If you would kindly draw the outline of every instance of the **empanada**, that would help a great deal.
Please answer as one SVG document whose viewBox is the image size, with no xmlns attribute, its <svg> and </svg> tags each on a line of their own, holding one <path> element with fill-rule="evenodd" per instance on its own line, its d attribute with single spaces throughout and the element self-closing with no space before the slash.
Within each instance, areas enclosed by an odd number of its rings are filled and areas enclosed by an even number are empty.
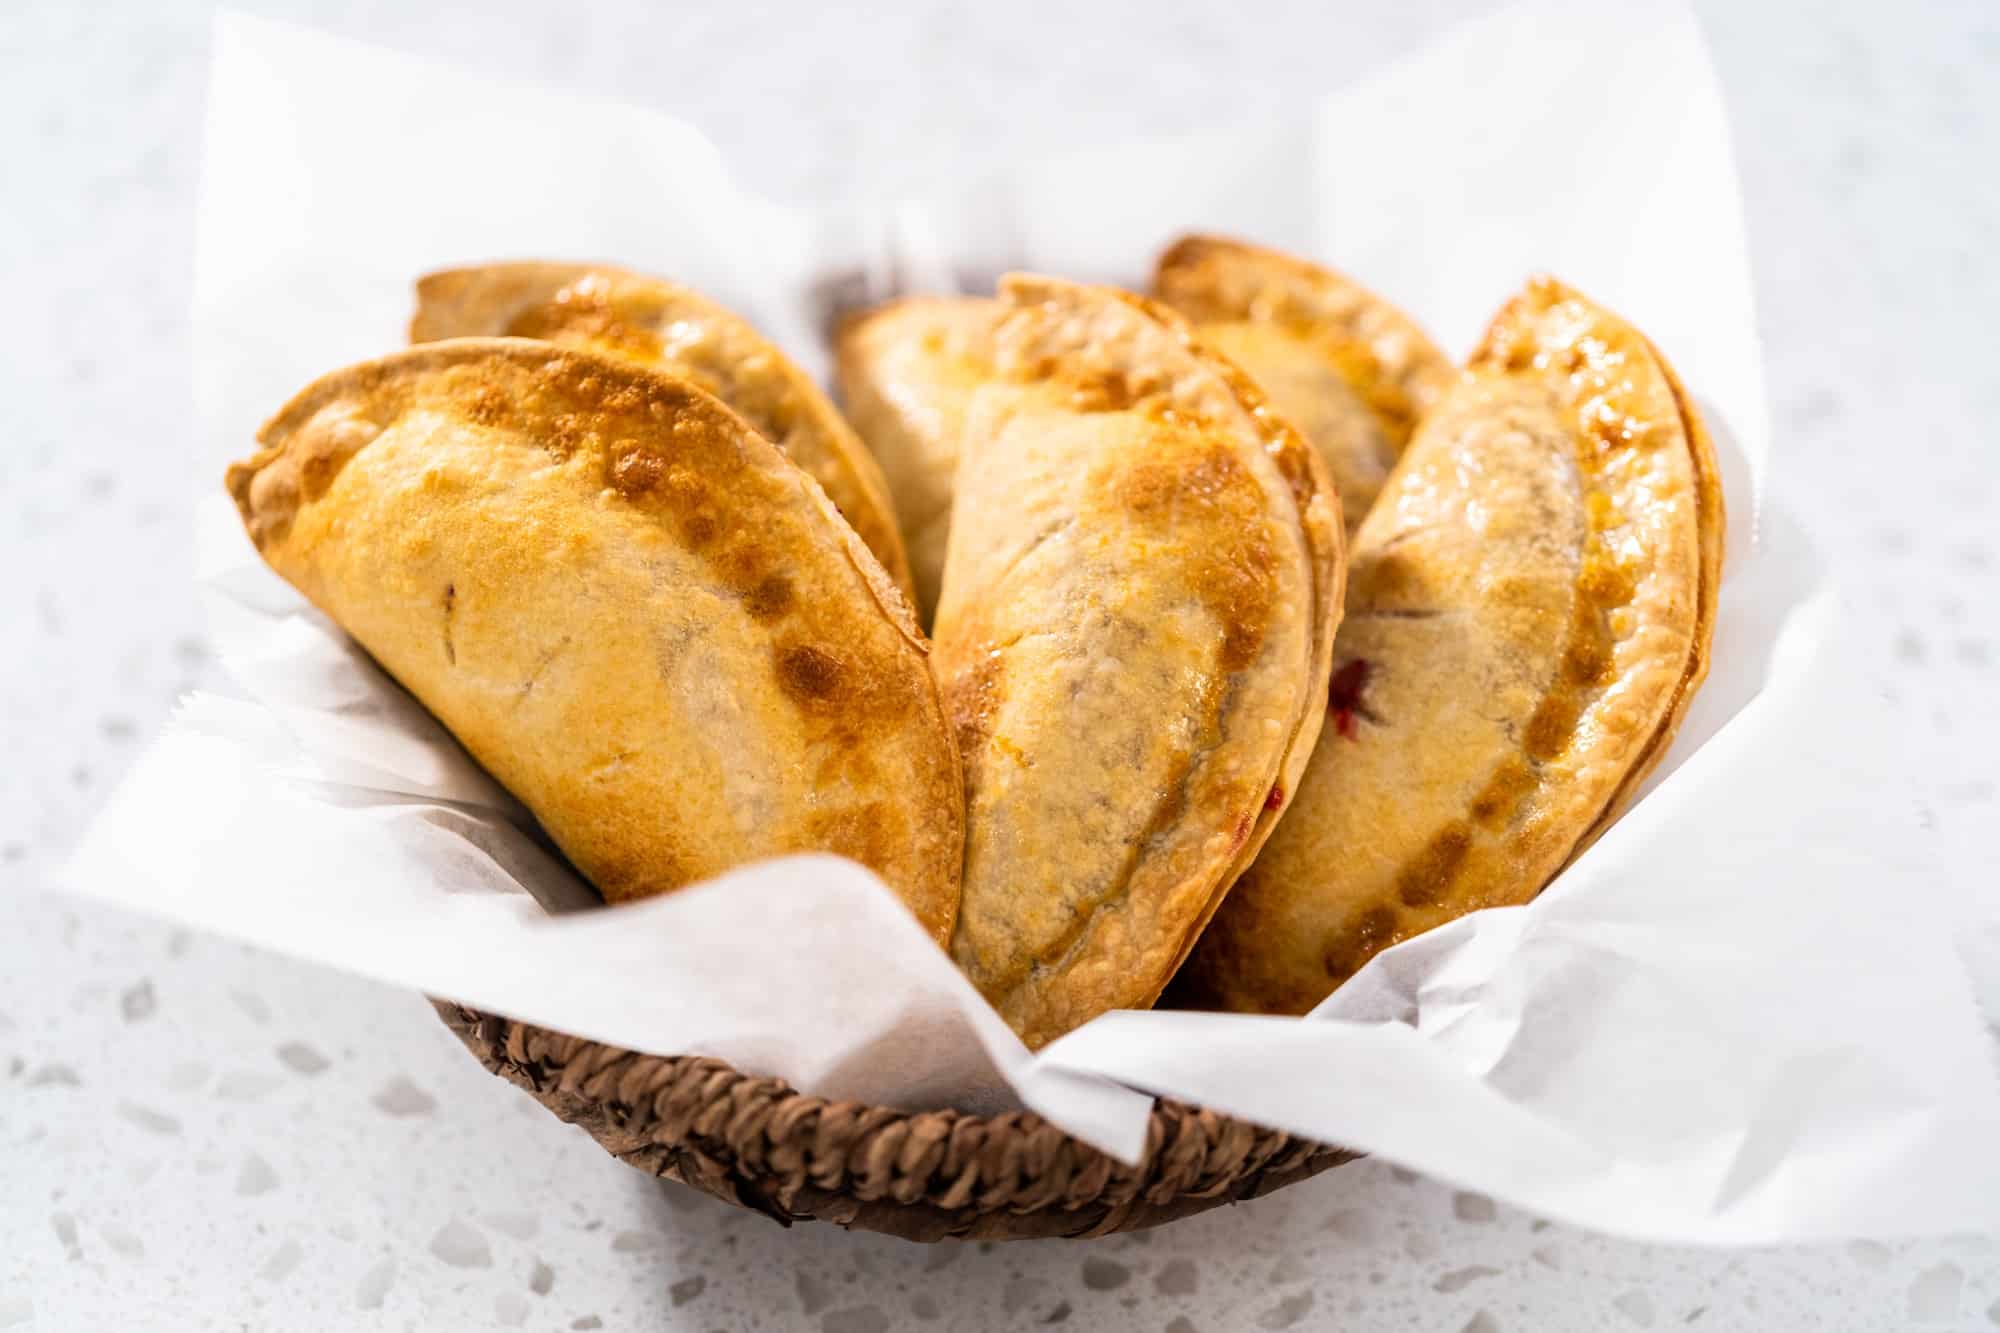
<svg viewBox="0 0 2000 1333">
<path fill-rule="evenodd" d="M 1498 314 L 1463 378 L 1426 419 L 1356 539 L 1346 618 L 1335 646 L 1331 718 L 1287 817 L 1227 899 L 1174 986 L 1175 1003 L 1294 1014 L 1309 1009 L 1381 948 L 1478 908 L 1525 902 L 1599 832 L 1661 756 L 1706 670 L 1720 573 L 1723 511 L 1713 449 L 1693 406 L 1663 359 L 1632 326 L 1558 282 L 1539 278 Z"/>
<path fill-rule="evenodd" d="M 934 613 L 944 564 L 960 438 L 973 392 L 990 376 L 990 345 L 994 326 L 1003 308 L 998 301 L 976 298 L 914 298 L 888 304 L 844 322 L 837 335 L 836 384 L 846 414 L 886 473 L 909 555 L 920 614 L 927 622 Z"/>
<path fill-rule="evenodd" d="M 1157 261 L 1154 295 L 1194 322 L 1201 338 L 1248 372 L 1272 402 L 1320 452 L 1341 495 L 1346 525 L 1351 535 L 1364 518 L 1419 421 L 1456 376 L 1451 364 L 1412 320 L 1345 276 L 1296 258 L 1242 242 L 1207 236 L 1188 236 L 1171 246 Z"/>
<path fill-rule="evenodd" d="M 1112 290 L 1017 275 L 1002 285 L 1006 311 L 992 334 L 993 376 L 977 390 L 967 414 L 936 633 L 935 663 L 964 757 L 968 805 L 965 886 L 953 957 L 1028 1043 L 1037 1046 L 1108 1008 L 1148 1006 L 1184 958 L 1230 882 L 1265 840 L 1319 732 L 1344 567 L 1338 506 L 1319 459 L 1235 368 L 1203 347 L 1169 310 Z"/>
<path fill-rule="evenodd" d="M 948 938 L 958 901 L 963 809 L 955 745 L 908 604 L 815 483 L 742 419 L 693 383 L 609 357 L 539 341 L 481 338 L 432 343 L 335 372 L 305 388 L 260 430 L 261 452 L 228 470 L 227 485 L 264 560 L 353 636 L 535 814 L 554 841 L 611 902 L 663 892 L 759 857 L 810 850 L 840 852 L 878 871 L 940 944 Z"/>
<path fill-rule="evenodd" d="M 906 595 L 914 592 L 887 485 L 873 457 L 820 389 L 777 348 L 740 317 L 687 287 L 608 266 L 528 261 L 445 270 L 420 278 L 410 336 L 413 344 L 463 336 L 526 336 L 607 353 L 687 377 L 723 401 L 815 478 Z"/>
</svg>

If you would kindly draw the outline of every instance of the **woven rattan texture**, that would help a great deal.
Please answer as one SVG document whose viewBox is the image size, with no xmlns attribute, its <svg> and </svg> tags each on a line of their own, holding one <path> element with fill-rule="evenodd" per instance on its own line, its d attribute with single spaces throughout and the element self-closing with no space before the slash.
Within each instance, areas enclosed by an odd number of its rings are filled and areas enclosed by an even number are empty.
<svg viewBox="0 0 2000 1333">
<path fill-rule="evenodd" d="M 607 1151 L 640 1169 L 786 1222 L 815 1219 L 915 1240 L 1071 1237 L 1141 1229 L 1276 1189 L 1353 1158 L 1346 1152 L 1178 1103 L 1156 1102 L 1142 1164 L 1130 1168 L 1026 1112 L 984 1117 L 949 1111 L 908 1112 L 806 1096 L 775 1079 L 748 1076 L 715 1059 L 646 1056 L 436 1001 L 439 1015 L 486 1067 L 529 1092 L 560 1118 L 583 1128 Z"/>
</svg>

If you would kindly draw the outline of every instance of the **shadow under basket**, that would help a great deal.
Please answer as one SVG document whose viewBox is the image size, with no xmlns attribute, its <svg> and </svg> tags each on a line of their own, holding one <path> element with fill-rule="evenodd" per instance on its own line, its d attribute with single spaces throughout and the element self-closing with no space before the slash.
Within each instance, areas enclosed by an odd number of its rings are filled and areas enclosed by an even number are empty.
<svg viewBox="0 0 2000 1333">
<path fill-rule="evenodd" d="M 1352 1159 L 1356 1154 L 1179 1103 L 1155 1102 L 1143 1162 L 1130 1168 L 1027 1112 L 980 1117 L 947 1110 L 914 1113 L 802 1095 L 778 1079 L 746 1076 L 718 1059 L 642 1055 L 475 1011 L 449 1002 L 432 1001 L 443 1020 L 487 1069 L 524 1089 L 562 1120 L 582 1127 L 612 1155 L 649 1174 L 673 1180 L 786 1223 L 813 1219 L 914 1240 L 1080 1237 L 1143 1229 L 1275 1190 Z"/>
</svg>

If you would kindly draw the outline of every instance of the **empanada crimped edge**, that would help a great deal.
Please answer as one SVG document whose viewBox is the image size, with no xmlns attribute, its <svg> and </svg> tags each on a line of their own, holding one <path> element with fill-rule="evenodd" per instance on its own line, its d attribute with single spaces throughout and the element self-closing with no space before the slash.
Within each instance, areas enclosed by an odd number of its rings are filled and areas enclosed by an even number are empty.
<svg viewBox="0 0 2000 1333">
<path fill-rule="evenodd" d="M 939 669 L 962 734 L 969 786 L 967 901 L 953 952 L 1028 1043 L 1035 1046 L 1107 1008 L 1149 1005 L 1191 947 L 1234 874 L 1278 820 L 1325 712 L 1324 686 L 1344 569 L 1337 497 L 1318 457 L 1232 365 L 1211 353 L 1171 311 L 1124 293 L 1018 274 L 1005 280 L 993 385 L 983 391 L 962 456 L 944 595 L 939 612 Z M 1183 576 L 1201 584 L 1238 557 L 1181 542 L 1204 507 L 1210 457 L 1246 508 L 1208 536 L 1281 534 L 1290 629 L 1280 658 L 1257 649 L 1255 697 L 1286 700 L 1283 717 L 1225 711 L 1228 729 L 1192 755 L 1222 756 L 1179 779 L 1211 794 L 1191 808 L 1176 801 L 1149 817 L 1170 819 L 1127 850 L 1108 899 L 1077 887 L 1111 872 L 1102 855 L 1067 852 L 1066 822 L 1004 832 L 1043 796 L 1002 796 L 989 842 L 984 784 L 1026 764 L 1028 773 L 1102 772 L 1109 832 L 1159 796 L 1135 768 L 1132 789 L 1119 788 L 1111 748 L 1127 743 L 1075 719 L 1073 739 L 1059 739 L 1035 718 L 1069 717 L 1068 705 L 1031 699 L 1063 686 L 1038 675 L 1043 633 L 1069 633 L 1017 601 L 1024 593 L 1055 604 L 1152 606 L 1141 584 L 1156 571 L 1160 596 L 1207 604 L 1225 629 L 1236 614 L 1204 593 L 1173 592 Z M 1024 836 L 1054 859 L 1011 863 L 1011 875 L 983 865 L 979 847 L 1015 846 Z M 1124 570 L 1132 557 L 1130 587 L 1075 585 L 1071 559 Z M 1045 665 L 1095 660 L 1110 640 L 1075 641 Z M 1038 549 L 1034 584 L 1015 587 L 1027 549 Z M 1162 539 L 1182 554 L 1159 566 L 1143 552 Z M 1028 657 L 987 659 L 1027 633 Z M 1227 651 L 1215 664 L 1185 666 L 1237 679 Z M 1162 740 L 1149 763 L 1177 765 L 1175 744 Z M 1160 727 L 1176 727 L 1177 705 L 1161 699 Z M 985 430 L 1010 432 L 998 455 Z"/>
<path fill-rule="evenodd" d="M 1604 829 L 1664 752 L 1708 666 L 1720 572 L 1723 504 L 1711 443 L 1681 384 L 1657 350 L 1623 320 L 1559 283 L 1539 278 L 1497 315 L 1468 372 L 1412 446 L 1357 539 L 1349 629 L 1335 645 L 1342 722 L 1326 731 L 1297 809 L 1228 900 L 1175 991 L 1176 1003 L 1302 1013 L 1381 948 L 1468 911 L 1527 900 Z M 1582 477 L 1561 523 L 1578 541 L 1574 558 L 1535 508 L 1490 512 L 1560 493 L 1564 474 Z M 1503 520 L 1521 564 L 1452 514 Z M 1475 675 L 1509 660 L 1517 665 L 1489 704 Z M 1546 472 L 1487 475 L 1512 450 Z M 1581 561 L 1561 584 L 1544 582 L 1568 557 Z"/>
<path fill-rule="evenodd" d="M 453 337 L 522 335 L 617 355 L 691 379 L 731 407 L 815 478 L 907 597 L 915 589 L 888 485 L 875 458 L 819 386 L 743 317 L 692 287 L 611 265 L 523 259 L 440 270 L 419 277 L 409 335 L 413 344 Z"/>
<path fill-rule="evenodd" d="M 349 632 L 531 810 L 587 876 L 613 901 L 671 889 L 759 856 L 810 850 L 838 851 L 877 869 L 941 943 L 955 918 L 964 820 L 955 745 L 926 662 L 928 646 L 901 594 L 813 480 L 721 402 L 686 380 L 604 356 L 525 339 L 464 339 L 423 345 L 326 375 L 301 391 L 258 432 L 264 449 L 228 470 L 228 486 L 264 559 Z"/>
</svg>

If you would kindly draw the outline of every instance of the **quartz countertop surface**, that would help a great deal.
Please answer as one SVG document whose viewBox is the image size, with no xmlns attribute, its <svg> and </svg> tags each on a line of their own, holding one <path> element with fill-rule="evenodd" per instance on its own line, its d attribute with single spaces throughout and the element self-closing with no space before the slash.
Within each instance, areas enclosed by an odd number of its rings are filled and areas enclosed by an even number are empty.
<svg viewBox="0 0 2000 1333">
<path fill-rule="evenodd" d="M 471 1062 L 417 996 L 44 892 L 51 872 L 178 695 L 213 672 L 191 585 L 188 299 L 210 9 L 192 2 L 17 0 L 0 12 L 0 264 L 20 317 L 0 323 L 0 612 L 10 648 L 0 663 L 0 1328 L 90 1329 L 891 1329 L 1085 1326 L 1095 1333 L 1344 1327 L 1464 1330 L 2000 1327 L 2000 1238 L 1972 1236 L 1747 1252 L 1658 1247 L 1580 1233 L 1373 1162 L 1152 1233 L 1084 1242 L 924 1247 L 812 1225 L 788 1230 L 631 1171 Z M 1906 721 L 1926 777 L 1908 796 L 1963 870 L 2000 814 L 1992 756 L 2000 739 L 2000 396 L 1991 313 L 2000 307 L 2000 13 L 1988 5 L 1835 1 L 1802 18 L 1788 5 L 1703 5 L 1738 139 L 1783 484 L 1888 648 L 1876 693 Z M 243 7 L 475 68 L 651 104 L 701 125 L 755 189 L 804 204 L 912 190 L 961 171 L 969 149 L 1011 159 L 1079 141 L 1163 135 L 1290 108 L 1486 5 L 1442 2 L 1321 7 L 1038 0 L 973 8 L 742 3 L 694 13 L 620 0 L 579 8 L 245 0 Z"/>
</svg>

